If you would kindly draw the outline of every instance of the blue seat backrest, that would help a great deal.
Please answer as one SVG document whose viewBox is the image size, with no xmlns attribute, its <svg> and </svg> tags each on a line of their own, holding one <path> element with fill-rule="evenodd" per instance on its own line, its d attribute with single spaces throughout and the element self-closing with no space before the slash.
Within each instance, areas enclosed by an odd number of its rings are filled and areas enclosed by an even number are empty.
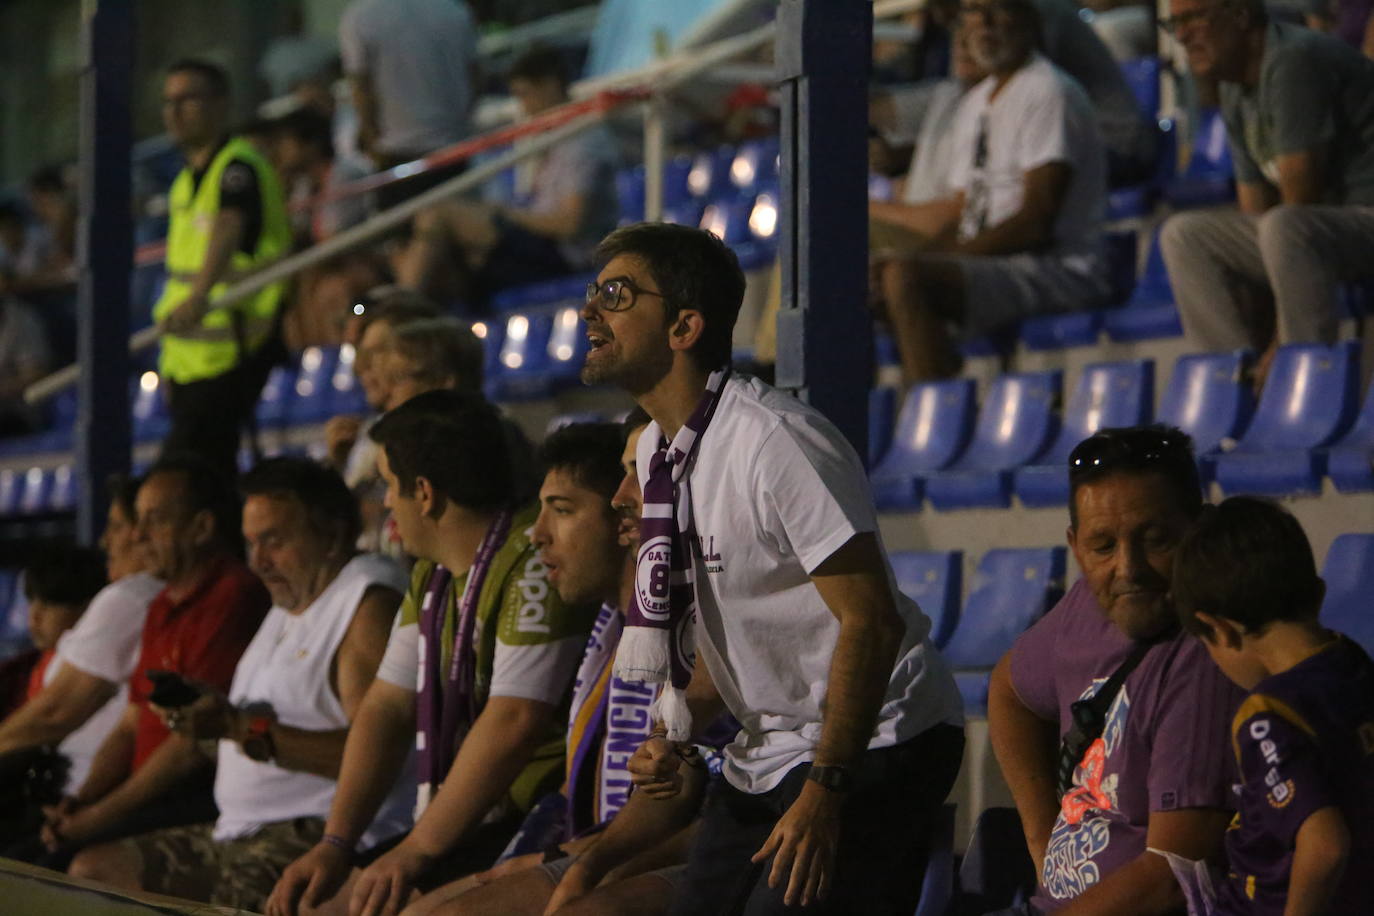
<svg viewBox="0 0 1374 916">
<path fill-rule="evenodd" d="M 154 370 L 147 370 L 138 376 L 131 406 L 132 414 L 135 425 L 146 423 L 166 415 L 165 401 L 161 388 L 159 375 Z"/>
<path fill-rule="evenodd" d="M 1201 177 L 1213 175 L 1232 175 L 1233 167 L 1225 123 L 1219 110 L 1210 109 L 1202 112 L 1193 139 L 1193 150 L 1186 170 L 1189 177 Z"/>
<path fill-rule="evenodd" d="M 1192 437 L 1196 455 L 1203 455 L 1217 451 L 1225 439 L 1235 439 L 1244 428 L 1254 408 L 1253 389 L 1244 379 L 1244 371 L 1249 358 L 1248 351 L 1238 350 L 1226 353 L 1187 354 L 1178 358 L 1163 396 L 1159 416 L 1160 422 L 1181 429 Z"/>
<path fill-rule="evenodd" d="M 276 366 L 270 372 L 260 395 L 256 413 L 258 422 L 264 424 L 280 423 L 285 421 L 288 405 L 295 397 L 295 389 L 296 367 Z"/>
<path fill-rule="evenodd" d="M 34 467 L 24 472 L 22 492 L 19 503 L 20 513 L 26 515 L 38 514 L 47 510 L 47 501 L 52 482 L 52 471 Z"/>
<path fill-rule="evenodd" d="M 11 469 L 0 470 L 0 517 L 14 516 L 18 513 L 20 500 L 23 494 L 24 478 L 21 473 Z"/>
<path fill-rule="evenodd" d="M 46 507 L 49 512 L 65 512 L 73 510 L 76 506 L 79 480 L 70 464 L 65 464 L 53 469 Z"/>
<path fill-rule="evenodd" d="M 689 185 L 689 177 L 694 163 L 692 156 L 680 154 L 667 160 L 664 164 L 663 182 L 664 206 L 671 206 L 680 204 L 691 196 Z"/>
<path fill-rule="evenodd" d="M 580 318 L 580 310 L 577 305 L 569 303 L 557 309 L 553 316 L 552 328 L 546 349 L 549 364 L 559 370 L 575 374 L 579 372 L 589 346 L 584 326 Z"/>
<path fill-rule="evenodd" d="M 1048 611 L 1061 594 L 1065 567 L 1065 549 L 1061 547 L 990 549 L 980 560 L 957 626 L 942 654 L 955 668 L 991 668 L 1011 646 L 1017 637 Z"/>
<path fill-rule="evenodd" d="M 1253 419 L 1241 442 L 1240 448 L 1248 452 L 1282 449 L 1308 449 L 1326 445 L 1345 431 L 1353 420 L 1357 409 L 1358 341 L 1350 340 L 1333 345 L 1293 344 L 1279 347 Z"/>
<path fill-rule="evenodd" d="M 337 358 L 330 379 L 330 415 L 366 413 L 369 409 L 364 392 L 355 372 L 356 348 L 351 344 L 345 343 L 339 347 Z"/>
<path fill-rule="evenodd" d="M 503 373 L 530 373 L 542 371 L 547 365 L 547 344 L 552 326 L 552 317 L 548 313 L 531 311 L 512 314 L 507 318 L 504 338 L 499 357 L 499 371 Z"/>
<path fill-rule="evenodd" d="M 724 197 L 712 201 L 703 209 L 699 228 L 711 231 L 722 239 L 726 244 L 733 245 L 747 241 L 751 238 L 750 217 L 754 204 L 753 199 L 737 197 Z"/>
<path fill-rule="evenodd" d="M 645 173 L 643 164 L 620 169 L 615 173 L 615 183 L 620 213 L 622 222 L 636 222 L 644 219 L 645 209 Z"/>
<path fill-rule="evenodd" d="M 1349 433 L 1341 439 L 1341 445 L 1362 445 L 1374 447 L 1374 378 L 1371 379 L 1369 388 L 1365 395 L 1362 406 Z"/>
<path fill-rule="evenodd" d="M 1161 67 L 1159 58 L 1155 56 L 1148 56 L 1120 62 L 1120 69 L 1135 98 L 1141 112 L 1147 120 L 1153 123 L 1157 118 L 1160 105 L 1160 77 Z"/>
<path fill-rule="evenodd" d="M 937 382 L 919 383 L 908 389 L 899 414 L 892 442 L 890 459 L 900 470 L 916 473 L 933 471 L 946 467 L 959 457 L 968 443 L 973 426 L 977 403 L 973 379 L 963 378 Z"/>
<path fill-rule="evenodd" d="M 1132 301 L 1142 303 L 1173 302 L 1173 294 L 1162 252 L 1159 229 L 1156 229 L 1152 236 L 1145 264 L 1136 283 Z"/>
<path fill-rule="evenodd" d="M 891 444 L 896 410 L 896 390 L 890 387 L 879 387 L 870 390 L 868 398 L 868 462 L 870 467 L 880 463 Z"/>
<path fill-rule="evenodd" d="M 971 444 L 954 466 L 962 469 L 1003 470 L 1018 467 L 1032 462 L 1052 440 L 1058 424 L 1054 411 L 1061 392 L 1062 374 L 1057 370 L 1002 375 L 993 382 L 980 410 Z"/>
<path fill-rule="evenodd" d="M 959 617 L 959 604 L 962 592 L 963 551 L 905 551 L 890 554 L 890 560 L 898 588 L 902 593 L 916 602 L 931 621 L 930 639 L 938 646 L 943 647 L 955 631 Z"/>
<path fill-rule="evenodd" d="M 1036 461 L 1040 464 L 1062 465 L 1077 444 L 1102 428 L 1140 425 L 1148 422 L 1153 406 L 1153 360 L 1137 360 L 1117 363 L 1098 363 L 1084 366 L 1064 413 L 1061 430 L 1053 446 Z"/>
<path fill-rule="evenodd" d="M 333 372 L 338 362 L 339 347 L 310 346 L 302 351 L 299 367 L 294 383 L 294 391 L 297 401 L 303 404 L 322 405 L 321 410 L 328 411 L 328 401 L 331 396 Z"/>
<path fill-rule="evenodd" d="M 740 146 L 730 164 L 730 179 L 732 184 L 741 191 L 749 191 L 763 184 L 776 180 L 780 144 L 777 137 L 747 141 Z"/>
<path fill-rule="evenodd" d="M 761 188 L 751 204 L 747 222 L 750 235 L 753 239 L 763 242 L 775 240 L 779 223 L 780 207 L 780 194 L 776 185 L 767 185 Z"/>
<path fill-rule="evenodd" d="M 1329 548 L 1322 570 L 1322 577 L 1326 584 L 1326 593 L 1321 612 L 1321 619 L 1324 624 L 1351 637 L 1368 652 L 1374 653 L 1374 533 L 1352 533 L 1338 536 Z"/>
<path fill-rule="evenodd" d="M 736 154 L 735 147 L 723 146 L 713 151 L 704 151 L 694 157 L 687 179 L 688 188 L 692 196 L 699 199 L 713 199 L 723 196 L 730 196 L 734 189 L 730 175 L 730 169 Z"/>
</svg>

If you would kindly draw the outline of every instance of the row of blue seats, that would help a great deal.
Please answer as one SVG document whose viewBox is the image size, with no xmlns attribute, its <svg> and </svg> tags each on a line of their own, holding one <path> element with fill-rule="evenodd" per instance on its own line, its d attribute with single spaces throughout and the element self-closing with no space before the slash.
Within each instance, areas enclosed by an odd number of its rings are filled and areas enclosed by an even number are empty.
<svg viewBox="0 0 1374 916">
<path fill-rule="evenodd" d="M 1020 635 L 1052 607 L 1063 593 L 1066 553 L 1063 547 L 989 550 L 980 558 L 969 595 L 961 604 L 963 552 L 897 552 L 890 556 L 899 589 L 919 604 L 932 622 L 931 638 L 952 668 L 967 710 L 977 713 L 985 711 L 990 670 Z M 1374 652 L 1374 615 L 1369 614 L 1368 597 L 1374 590 L 1374 533 L 1348 533 L 1335 538 L 1328 552 L 1321 572 L 1327 588 L 1320 615 L 1325 625 L 1345 633 L 1369 651 Z"/>
<path fill-rule="evenodd" d="M 1065 505 L 1070 491 L 1065 461 L 1076 444 L 1099 429 L 1151 422 L 1154 402 L 1154 364 L 1149 359 L 1086 366 L 1061 415 L 1056 409 L 1061 399 L 1062 373 L 1057 370 L 1007 374 L 993 381 L 979 410 L 971 378 L 918 384 L 907 391 L 899 414 L 894 389 L 875 389 L 870 398 L 870 453 L 875 457 L 871 483 L 880 509 L 915 510 L 927 497 L 937 510 L 1008 505 L 1013 492 L 1029 507 Z M 1342 492 L 1374 489 L 1374 386 L 1359 409 L 1357 340 L 1333 345 L 1291 345 L 1280 348 L 1257 406 L 1246 373 L 1251 354 L 1246 351 L 1182 356 L 1176 362 L 1157 420 L 1180 428 L 1193 437 L 1204 481 L 1217 480 L 1225 491 L 1283 495 L 1319 493 L 1324 475 Z"/>
</svg>

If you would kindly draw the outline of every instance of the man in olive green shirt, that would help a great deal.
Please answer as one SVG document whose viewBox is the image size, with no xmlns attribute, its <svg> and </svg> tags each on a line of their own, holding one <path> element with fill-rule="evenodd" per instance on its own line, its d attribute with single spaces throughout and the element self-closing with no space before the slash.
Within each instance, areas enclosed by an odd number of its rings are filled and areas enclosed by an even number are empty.
<svg viewBox="0 0 1374 916">
<path fill-rule="evenodd" d="M 533 801 L 560 784 L 564 763 L 563 722 L 572 680 L 597 608 L 564 606 L 550 586 L 527 533 L 538 512 L 538 505 L 510 508 L 513 485 L 499 414 L 476 394 L 435 390 L 412 399 L 383 417 L 370 433 L 382 447 L 378 468 L 387 486 L 387 501 L 406 551 L 419 558 L 385 657 L 350 731 L 324 841 L 287 869 L 269 901 L 268 913 L 296 913 L 298 905 L 317 906 L 327 900 L 346 907 L 351 900 L 365 916 L 405 905 L 414 892 L 490 864 Z M 458 740 L 455 754 L 430 784 L 421 773 L 414 829 L 400 844 L 350 876 L 353 847 L 401 770 L 413 740 L 422 758 L 434 737 L 424 729 L 426 698 L 449 704 L 459 701 L 450 676 L 455 645 L 472 671 L 470 690 L 475 717 Z M 444 600 L 438 666 L 424 665 L 426 601 Z M 460 605 L 470 574 L 480 578 L 470 641 L 456 644 Z"/>
</svg>

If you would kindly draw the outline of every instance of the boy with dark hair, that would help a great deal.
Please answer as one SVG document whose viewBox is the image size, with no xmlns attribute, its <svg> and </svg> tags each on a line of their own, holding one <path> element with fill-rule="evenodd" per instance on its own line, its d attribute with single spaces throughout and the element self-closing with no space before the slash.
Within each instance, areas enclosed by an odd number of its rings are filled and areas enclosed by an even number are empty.
<svg viewBox="0 0 1374 916">
<path fill-rule="evenodd" d="M 1366 866 L 1374 859 L 1374 665 L 1357 644 L 1320 626 L 1318 615 L 1324 592 L 1307 538 L 1295 517 L 1275 504 L 1249 497 L 1234 497 L 1204 511 L 1177 548 L 1172 588 L 1182 627 L 1199 637 L 1220 669 L 1237 684 L 1250 691 L 1233 720 L 1232 742 L 1241 772 L 1239 812 L 1225 838 L 1230 874 L 1217 893 L 1216 912 L 1249 914 L 1374 913 L 1374 877 Z"/>
</svg>

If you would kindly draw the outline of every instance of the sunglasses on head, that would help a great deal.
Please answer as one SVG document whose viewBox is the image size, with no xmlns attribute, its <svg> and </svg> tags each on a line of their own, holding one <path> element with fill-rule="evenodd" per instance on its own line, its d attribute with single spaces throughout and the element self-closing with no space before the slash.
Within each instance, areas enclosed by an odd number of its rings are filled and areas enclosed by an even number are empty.
<svg viewBox="0 0 1374 916">
<path fill-rule="evenodd" d="M 1120 467 L 1141 468 L 1157 464 L 1176 462 L 1189 456 L 1185 440 L 1178 435 L 1162 429 L 1131 428 L 1114 430 L 1102 430 L 1079 443 L 1070 454 L 1068 462 L 1069 475 L 1071 479 Z"/>
</svg>

